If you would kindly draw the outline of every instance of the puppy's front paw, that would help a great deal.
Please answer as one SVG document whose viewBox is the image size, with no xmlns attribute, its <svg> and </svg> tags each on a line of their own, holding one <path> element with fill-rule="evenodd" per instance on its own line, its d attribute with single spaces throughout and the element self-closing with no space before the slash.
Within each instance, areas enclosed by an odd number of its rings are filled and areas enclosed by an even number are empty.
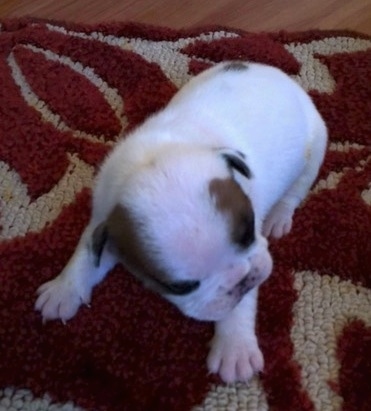
<svg viewBox="0 0 371 411">
<path fill-rule="evenodd" d="M 37 291 L 38 297 L 35 306 L 36 310 L 41 312 L 44 321 L 56 319 L 60 319 L 65 322 L 74 316 L 82 303 L 88 304 L 90 300 L 90 289 L 84 289 L 84 287 L 79 287 L 64 275 L 62 274 L 54 279 L 41 285 Z"/>
<path fill-rule="evenodd" d="M 211 344 L 211 349 L 207 361 L 209 372 L 218 373 L 223 381 L 227 383 L 242 382 L 246 382 L 252 378 L 254 374 L 263 370 L 264 366 L 264 360 L 255 338 L 246 338 L 241 336 L 225 335 L 215 335 Z"/>
<path fill-rule="evenodd" d="M 265 237 L 272 236 L 276 238 L 279 238 L 289 233 L 291 229 L 292 225 L 292 220 L 294 211 L 291 206 L 283 202 L 278 202 L 272 209 L 264 222 L 263 227 L 263 234 Z"/>
</svg>

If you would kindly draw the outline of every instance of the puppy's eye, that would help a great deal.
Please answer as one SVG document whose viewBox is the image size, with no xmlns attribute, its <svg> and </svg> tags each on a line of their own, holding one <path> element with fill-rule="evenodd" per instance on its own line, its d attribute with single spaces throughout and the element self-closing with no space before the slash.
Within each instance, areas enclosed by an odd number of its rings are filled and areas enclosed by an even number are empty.
<svg viewBox="0 0 371 411">
<path fill-rule="evenodd" d="M 200 285 L 200 281 L 181 281 L 172 283 L 165 285 L 166 291 L 168 293 L 176 295 L 180 295 L 180 296 L 189 294 L 196 290 Z"/>
<path fill-rule="evenodd" d="M 250 215 L 242 218 L 237 230 L 236 231 L 234 237 L 235 242 L 242 248 L 245 249 L 249 247 L 255 240 L 255 231 L 254 216 Z"/>
</svg>

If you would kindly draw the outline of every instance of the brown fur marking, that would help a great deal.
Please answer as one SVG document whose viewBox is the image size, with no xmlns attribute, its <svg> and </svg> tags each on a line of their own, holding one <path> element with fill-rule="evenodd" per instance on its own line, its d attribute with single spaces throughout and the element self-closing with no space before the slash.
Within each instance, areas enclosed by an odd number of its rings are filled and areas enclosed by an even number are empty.
<svg viewBox="0 0 371 411">
<path fill-rule="evenodd" d="M 250 201 L 241 188 L 232 178 L 220 179 L 216 178 L 211 181 L 209 185 L 209 190 L 210 194 L 215 200 L 216 207 L 220 212 L 228 214 L 230 217 L 231 231 L 231 238 L 234 243 L 243 248 L 247 248 L 255 239 L 254 230 L 254 212 Z"/>
<path fill-rule="evenodd" d="M 246 63 L 239 61 L 232 61 L 228 63 L 222 68 L 226 71 L 242 71 L 248 69 L 248 65 Z"/>
<path fill-rule="evenodd" d="M 173 281 L 171 277 L 160 265 L 155 257 L 158 252 L 154 246 L 151 246 L 143 235 L 142 224 L 128 209 L 121 205 L 117 205 L 108 217 L 106 224 L 106 228 L 109 238 L 113 243 L 122 257 L 124 263 L 130 271 L 140 279 L 146 285 L 154 291 L 163 294 L 186 295 L 196 290 L 200 284 L 198 281 Z"/>
<path fill-rule="evenodd" d="M 130 210 L 121 205 L 117 205 L 113 210 L 109 216 L 106 223 L 109 237 L 113 242 L 123 259 L 126 266 L 130 270 L 140 279 L 149 285 L 155 291 L 159 292 L 163 291 L 160 286 L 162 283 L 166 284 L 169 280 L 167 274 L 160 268 L 155 260 L 149 257 L 155 255 L 156 251 L 143 241 L 139 234 L 141 230 L 141 223 L 135 219 Z"/>
</svg>

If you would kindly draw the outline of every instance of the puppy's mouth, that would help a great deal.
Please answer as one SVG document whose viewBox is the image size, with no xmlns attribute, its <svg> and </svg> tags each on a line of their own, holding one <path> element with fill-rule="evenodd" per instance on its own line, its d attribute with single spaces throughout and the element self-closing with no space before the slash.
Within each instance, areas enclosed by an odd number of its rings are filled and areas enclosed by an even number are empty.
<svg viewBox="0 0 371 411">
<path fill-rule="evenodd" d="M 184 314 L 199 321 L 219 321 L 225 318 L 241 301 L 245 295 L 255 287 L 255 282 L 246 276 L 231 290 L 210 301 L 206 305 L 199 307 L 196 310 L 184 309 L 186 307 L 177 306 Z"/>
<path fill-rule="evenodd" d="M 243 298 L 243 296 L 249 292 L 252 289 L 258 285 L 258 279 L 253 275 L 246 275 L 243 279 L 238 282 L 227 294 L 227 295 L 232 297 L 239 301 Z"/>
<path fill-rule="evenodd" d="M 194 319 L 198 321 L 211 322 L 216 322 L 222 320 L 232 311 L 235 306 L 234 306 L 229 309 L 225 311 L 221 312 L 204 312 L 200 314 L 193 315 L 185 314 Z"/>
<path fill-rule="evenodd" d="M 205 311 L 196 319 L 206 321 L 217 321 L 221 320 L 227 316 L 241 301 L 244 297 L 248 293 L 259 284 L 259 278 L 251 274 L 244 277 L 230 290 L 225 294 L 218 299 L 210 303 Z"/>
</svg>

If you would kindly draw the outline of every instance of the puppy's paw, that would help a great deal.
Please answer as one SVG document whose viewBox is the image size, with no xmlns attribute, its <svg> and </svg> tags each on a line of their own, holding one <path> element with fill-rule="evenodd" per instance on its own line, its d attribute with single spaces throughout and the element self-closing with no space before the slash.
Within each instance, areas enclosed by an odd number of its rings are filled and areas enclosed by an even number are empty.
<svg viewBox="0 0 371 411">
<path fill-rule="evenodd" d="M 38 297 L 35 305 L 35 309 L 41 312 L 44 321 L 56 319 L 60 319 L 64 323 L 75 315 L 81 304 L 89 304 L 91 289 L 79 287 L 65 275 L 61 274 L 54 279 L 43 284 L 37 291 Z"/>
<path fill-rule="evenodd" d="M 251 339 L 239 336 L 228 335 L 215 335 L 211 344 L 211 349 L 207 361 L 209 372 L 218 373 L 225 383 L 246 382 L 250 380 L 254 374 L 263 370 L 264 366 L 264 360 L 255 338 Z"/>
<path fill-rule="evenodd" d="M 264 222 L 263 227 L 263 235 L 266 237 L 271 236 L 277 238 L 279 238 L 289 233 L 291 229 L 292 225 L 292 220 L 294 212 L 293 208 L 289 205 L 283 202 L 278 202 L 272 209 Z"/>
</svg>

